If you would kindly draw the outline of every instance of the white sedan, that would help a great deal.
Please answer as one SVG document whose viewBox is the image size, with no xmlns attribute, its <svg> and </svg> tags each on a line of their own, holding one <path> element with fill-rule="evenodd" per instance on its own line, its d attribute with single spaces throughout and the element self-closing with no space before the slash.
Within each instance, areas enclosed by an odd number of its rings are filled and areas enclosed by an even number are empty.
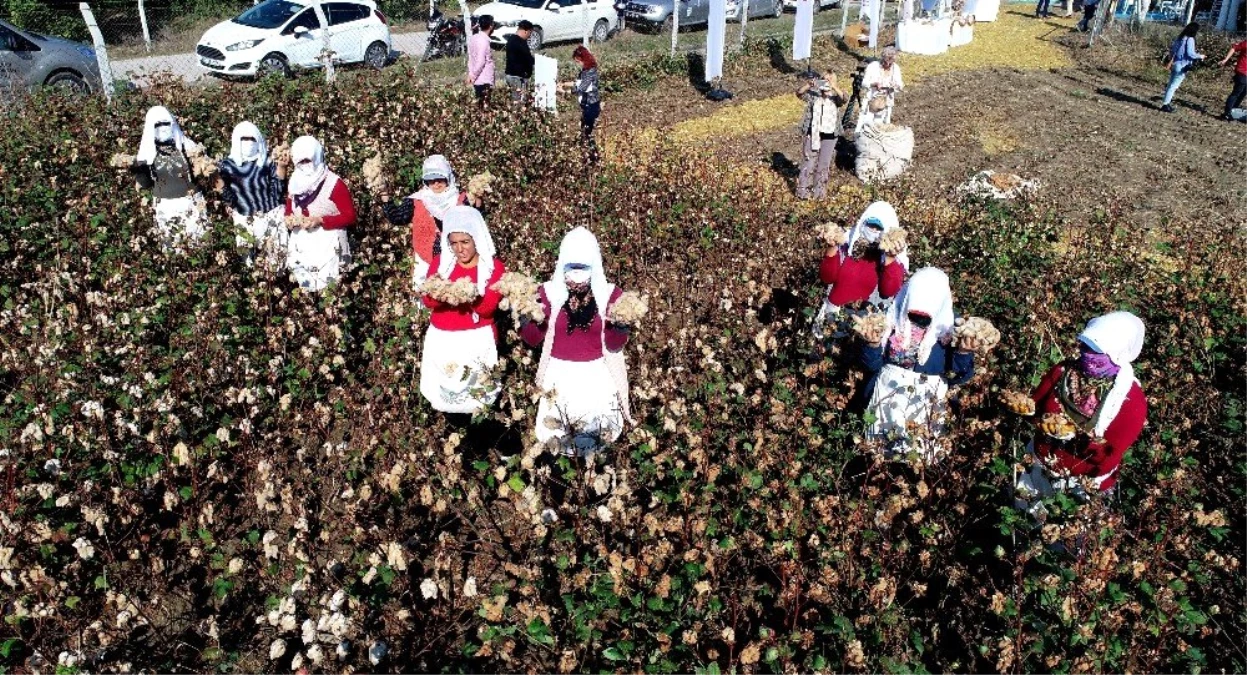
<svg viewBox="0 0 1247 675">
<path fill-rule="evenodd" d="M 815 5 L 815 11 L 832 8 L 840 6 L 841 2 L 840 0 L 816 0 Z M 784 9 L 796 11 L 796 0 L 782 0 Z"/>
<path fill-rule="evenodd" d="M 505 36 L 515 32 L 520 20 L 526 19 L 535 25 L 529 40 L 530 49 L 536 50 L 548 42 L 580 40 L 587 29 L 593 41 L 603 42 L 619 28 L 619 16 L 611 0 L 590 0 L 586 3 L 581 0 L 498 0 L 481 6 L 472 12 L 474 17 L 491 15 L 497 26 L 490 40 L 495 44 L 505 44 Z"/>
<path fill-rule="evenodd" d="M 376 68 L 382 68 L 390 58 L 391 40 L 388 22 L 373 0 L 333 0 L 325 3 L 312 0 L 266 0 L 231 20 L 218 24 L 207 31 L 197 45 L 196 54 L 202 69 L 213 75 L 246 77 L 273 73 L 289 75 L 295 68 L 323 68 L 323 53 L 327 42 L 336 63 L 365 63 Z"/>
</svg>

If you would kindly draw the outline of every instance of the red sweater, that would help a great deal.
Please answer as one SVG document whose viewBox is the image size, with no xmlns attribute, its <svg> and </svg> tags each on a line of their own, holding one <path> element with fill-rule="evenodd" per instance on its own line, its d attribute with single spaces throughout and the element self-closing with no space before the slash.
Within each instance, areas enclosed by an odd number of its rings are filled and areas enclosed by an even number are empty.
<svg viewBox="0 0 1247 675">
<path fill-rule="evenodd" d="M 491 288 L 506 271 L 502 261 L 495 259 L 493 272 L 488 282 L 486 293 L 471 304 L 453 306 L 427 296 L 423 296 L 423 303 L 432 310 L 430 323 L 439 329 L 449 331 L 463 331 L 492 325 L 497 339 L 497 327 L 492 320 L 502 296 Z M 479 267 L 465 268 L 457 263 L 450 274 L 448 281 L 466 278 L 476 281 Z M 432 275 L 438 268 L 441 256 L 435 256 L 432 261 L 430 268 Z M 479 319 L 473 319 L 474 312 Z"/>
<path fill-rule="evenodd" d="M 356 210 L 349 189 L 343 180 L 338 179 L 335 184 L 328 198 L 338 210 L 338 215 L 322 216 L 322 228 L 326 230 L 334 230 L 347 228 L 355 224 L 357 219 Z M 286 202 L 285 212 L 287 216 L 294 215 L 296 207 L 292 199 L 288 196 Z M 307 208 L 300 208 L 300 215 L 311 216 Z"/>
<path fill-rule="evenodd" d="M 1102 491 L 1112 488 L 1117 483 L 1117 471 L 1126 452 L 1139 436 L 1147 419 L 1147 403 L 1139 385 L 1134 383 L 1120 411 L 1106 429 L 1102 442 L 1094 442 L 1089 435 L 1080 430 L 1072 441 L 1061 442 L 1041 433 L 1036 436 L 1034 448 L 1040 459 L 1056 458 L 1055 467 L 1072 475 L 1096 477 L 1112 473 L 1100 486 Z M 1037 419 L 1046 413 L 1066 412 L 1058 394 L 1058 386 L 1069 364 L 1062 364 L 1054 367 L 1045 377 L 1033 394 Z"/>
<path fill-rule="evenodd" d="M 903 266 L 895 260 L 883 266 L 880 258 L 868 257 L 857 259 L 846 256 L 842 262 L 840 252 L 836 251 L 832 255 L 824 257 L 820 265 L 820 278 L 823 283 L 832 285 L 828 298 L 833 305 L 840 306 L 868 300 L 877 287 L 881 298 L 893 298 L 899 291 L 903 283 L 905 271 Z"/>
<path fill-rule="evenodd" d="M 567 331 L 568 317 L 567 312 L 559 311 L 554 330 L 556 331 L 551 349 L 551 356 L 565 361 L 582 362 L 594 361 L 603 357 L 603 339 L 607 349 L 614 353 L 623 349 L 629 337 L 628 329 L 603 323 L 600 313 L 595 315 L 588 331 L 576 331 L 569 335 Z M 543 287 L 539 292 L 539 298 L 548 320 L 540 325 L 530 321 L 522 329 L 522 339 L 531 346 L 539 347 L 543 344 L 549 325 L 548 317 L 553 313 Z M 623 292 L 616 286 L 607 308 L 619 299 Z"/>
</svg>

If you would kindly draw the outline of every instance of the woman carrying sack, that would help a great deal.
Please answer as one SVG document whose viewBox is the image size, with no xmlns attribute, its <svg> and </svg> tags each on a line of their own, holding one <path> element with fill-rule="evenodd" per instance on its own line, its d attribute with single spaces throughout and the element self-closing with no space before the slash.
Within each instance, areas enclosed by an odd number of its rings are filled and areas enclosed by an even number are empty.
<svg viewBox="0 0 1247 675">
<path fill-rule="evenodd" d="M 1143 349 L 1145 326 L 1136 315 L 1120 310 L 1092 319 L 1079 336 L 1079 357 L 1054 366 L 1031 395 L 1007 393 L 1002 396 L 1005 406 L 1017 414 L 1033 419 L 1038 431 L 1029 447 L 1028 470 L 1017 478 L 1018 507 L 1042 520 L 1046 512 L 1038 499 L 1064 491 L 1085 502 L 1087 497 L 1083 482 L 1104 494 L 1113 492 L 1125 454 L 1138 438 L 1146 422 L 1148 410 L 1146 398 L 1134 374 L 1133 364 Z"/>
<path fill-rule="evenodd" d="M 433 408 L 444 413 L 475 414 L 495 402 L 500 389 L 491 379 L 490 372 L 498 362 L 497 329 L 494 318 L 502 296 L 493 288 L 505 271 L 502 261 L 496 259 L 496 250 L 487 225 L 479 211 L 469 206 L 453 206 L 444 213 L 440 252 L 432 258 L 422 291 L 424 304 L 431 310 L 430 324 L 425 335 L 421 364 L 420 391 Z"/>
<path fill-rule="evenodd" d="M 802 160 L 796 196 L 801 199 L 825 197 L 831 163 L 835 156 L 837 139 L 842 133 L 839 108 L 846 100 L 844 93 L 836 86 L 834 73 L 828 79 L 809 82 L 801 86 L 796 92 L 797 97 L 806 102 L 806 109 L 800 128 L 804 138 Z"/>
<path fill-rule="evenodd" d="M 538 299 L 544 311 L 545 322 L 524 322 L 521 334 L 527 344 L 542 348 L 536 383 L 543 393 L 539 404 L 536 423 L 536 436 L 539 443 L 556 444 L 563 454 L 588 454 L 616 440 L 631 417 L 627 371 L 623 350 L 629 339 L 630 328 L 615 320 L 614 309 L 625 293 L 606 279 L 599 243 L 594 235 L 584 227 L 576 227 L 563 238 L 553 276 L 540 287 Z"/>
<path fill-rule="evenodd" d="M 138 152 L 131 167 L 131 171 L 138 185 L 152 192 L 156 228 L 167 246 L 185 239 L 198 240 L 206 233 L 206 216 L 203 196 L 195 184 L 192 157 L 201 152 L 197 145 L 186 137 L 172 114 L 163 105 L 148 109 Z"/>
<path fill-rule="evenodd" d="M 230 154 L 217 165 L 223 200 L 228 207 L 237 229 L 236 242 L 238 247 L 247 251 L 247 262 L 251 262 L 257 249 L 280 260 L 285 254 L 288 236 L 285 224 L 285 182 L 288 166 L 282 166 L 270 156 L 264 136 L 254 124 L 245 120 L 234 127 L 232 134 Z"/>
<path fill-rule="evenodd" d="M 347 184 L 325 166 L 323 146 L 312 136 L 302 136 L 291 145 L 291 158 L 295 168 L 289 182 L 288 197 L 285 209 L 287 227 L 290 231 L 287 264 L 294 282 L 308 291 L 317 292 L 339 279 L 350 258 L 350 248 L 346 230 L 356 223 L 356 210 Z"/>
</svg>

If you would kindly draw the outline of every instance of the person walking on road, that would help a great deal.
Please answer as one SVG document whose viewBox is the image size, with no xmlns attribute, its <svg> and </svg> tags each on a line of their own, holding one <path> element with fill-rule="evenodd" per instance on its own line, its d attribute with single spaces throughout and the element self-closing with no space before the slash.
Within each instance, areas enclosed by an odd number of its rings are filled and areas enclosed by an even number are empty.
<svg viewBox="0 0 1247 675">
<path fill-rule="evenodd" d="M 506 62 L 504 78 L 511 91 L 512 102 L 522 104 L 527 101 L 529 84 L 533 75 L 534 63 L 534 58 L 528 41 L 532 33 L 533 25 L 529 20 L 520 20 L 515 33 L 506 36 Z"/>
<path fill-rule="evenodd" d="M 1244 99 L 1247 94 L 1247 40 L 1242 40 L 1232 46 L 1226 56 L 1219 64 L 1222 67 L 1226 66 L 1231 60 L 1235 59 L 1232 90 L 1226 101 L 1222 119 L 1229 121 L 1234 121 L 1232 114 L 1233 109 L 1242 107 Z"/>
<path fill-rule="evenodd" d="M 488 104 L 495 77 L 495 71 L 490 38 L 495 28 L 493 19 L 491 15 L 481 15 L 478 19 L 478 31 L 469 38 L 467 46 L 468 54 L 468 72 L 464 80 L 473 88 L 479 105 L 483 107 Z"/>
<path fill-rule="evenodd" d="M 1171 104 L 1178 89 L 1184 80 L 1187 73 L 1199 61 L 1206 57 L 1196 51 L 1195 38 L 1200 28 L 1200 23 L 1192 22 L 1185 27 L 1180 35 L 1171 45 L 1169 57 L 1170 79 L 1165 93 L 1161 110 L 1167 113 L 1173 113 L 1174 109 Z"/>
</svg>

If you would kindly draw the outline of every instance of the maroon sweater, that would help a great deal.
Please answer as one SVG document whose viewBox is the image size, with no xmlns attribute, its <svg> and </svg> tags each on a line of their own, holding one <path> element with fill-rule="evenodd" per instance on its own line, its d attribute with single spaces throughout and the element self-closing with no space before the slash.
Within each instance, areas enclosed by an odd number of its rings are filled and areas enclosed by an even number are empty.
<svg viewBox="0 0 1247 675">
<path fill-rule="evenodd" d="M 873 256 L 857 259 L 846 256 L 842 262 L 839 250 L 831 255 L 823 257 L 820 267 L 820 278 L 823 283 L 833 285 L 828 298 L 833 305 L 840 306 L 868 300 L 877 287 L 882 298 L 893 298 L 899 291 L 903 283 L 905 271 L 903 266 L 895 260 L 886 265 L 882 264 L 881 259 Z"/>
<path fill-rule="evenodd" d="M 555 333 L 551 350 L 551 357 L 566 361 L 581 362 L 593 361 L 603 357 L 603 338 L 605 338 L 605 347 L 612 352 L 617 352 L 623 349 L 630 335 L 626 328 L 605 323 L 599 313 L 594 316 L 589 330 L 567 333 L 568 315 L 560 307 L 554 326 Z M 528 345 L 539 348 L 543 343 L 549 326 L 549 318 L 552 314 L 550 304 L 542 287 L 539 292 L 539 298 L 548 321 L 538 324 L 532 321 L 524 325 L 521 332 L 522 337 Z M 622 294 L 620 288 L 615 288 L 607 307 L 617 301 Z"/>
<path fill-rule="evenodd" d="M 1147 417 L 1147 403 L 1139 385 L 1134 383 L 1120 411 L 1105 431 L 1104 438 L 1098 442 L 1080 430 L 1071 441 L 1061 442 L 1040 432 L 1035 438 L 1034 449 L 1041 459 L 1055 458 L 1055 468 L 1075 476 L 1097 477 L 1113 472 L 1100 486 L 1102 491 L 1112 488 L 1117 482 L 1117 471 L 1126 452 L 1141 433 Z M 1068 365 L 1062 364 L 1054 367 L 1045 377 L 1032 396 L 1036 404 L 1036 419 L 1041 418 L 1046 413 L 1066 412 L 1058 393 L 1058 387 Z"/>
</svg>

